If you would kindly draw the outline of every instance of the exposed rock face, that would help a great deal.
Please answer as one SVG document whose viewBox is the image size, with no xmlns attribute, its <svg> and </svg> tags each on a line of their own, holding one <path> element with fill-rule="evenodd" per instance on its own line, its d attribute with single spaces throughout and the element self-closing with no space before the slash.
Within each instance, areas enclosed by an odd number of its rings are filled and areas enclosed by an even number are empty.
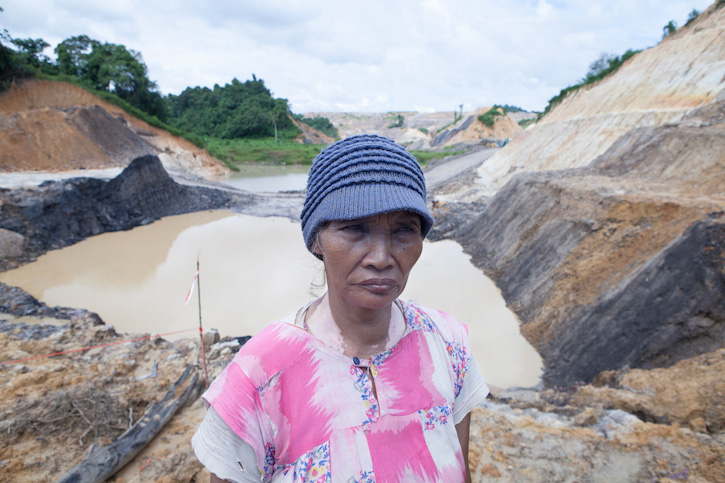
<svg viewBox="0 0 725 483">
<path fill-rule="evenodd" d="M 132 159 L 145 155 L 157 155 L 166 167 L 177 167 L 200 176 L 227 174 L 228 169 L 204 150 L 198 148 L 186 140 L 172 135 L 129 115 L 117 106 L 104 101 L 79 87 L 60 82 L 32 80 L 21 83 L 0 96 L 0 171 L 58 171 L 76 169 L 123 167 Z"/>
<path fill-rule="evenodd" d="M 22 255 L 24 244 L 24 237 L 21 235 L 12 231 L 0 229 L 0 258 L 14 258 Z"/>
<path fill-rule="evenodd" d="M 657 47 L 637 55 L 610 78 L 569 98 L 552 111 L 551 119 L 529 129 L 479 168 L 483 183 L 478 186 L 476 204 L 484 209 L 471 217 L 471 204 L 435 202 L 436 214 L 445 233 L 459 240 L 477 265 L 493 278 L 522 321 L 521 331 L 538 350 L 545 361 L 545 383 L 559 387 L 592 380 L 603 370 L 664 367 L 723 347 L 725 340 L 725 100 L 717 96 L 725 87 L 725 44 L 721 43 L 725 10 L 712 7 L 692 24 Z"/>
<path fill-rule="evenodd" d="M 522 171 L 543 171 L 587 166 L 622 136 L 637 127 L 656 127 L 680 121 L 694 108 L 713 101 L 725 88 L 725 44 L 722 40 L 725 21 L 725 9 L 712 6 L 689 25 L 678 30 L 676 34 L 669 36 L 656 47 L 637 54 L 615 73 L 596 84 L 580 89 L 565 99 L 544 118 L 517 137 L 517 143 L 512 143 L 479 169 L 482 187 L 488 195 L 492 195 L 506 183 L 513 175 Z"/>
<path fill-rule="evenodd" d="M 486 126 L 478 120 L 478 116 L 487 112 L 491 107 L 483 107 L 469 114 L 460 122 L 454 126 L 441 132 L 435 136 L 431 142 L 431 147 L 444 146 L 450 146 L 458 144 L 493 143 L 514 137 L 521 133 L 522 129 L 514 119 L 508 115 L 500 116 L 496 116 L 494 124 L 490 127 Z"/>
<path fill-rule="evenodd" d="M 725 176 L 713 176 L 721 169 L 725 142 L 725 125 L 709 112 L 725 113 L 725 103 L 718 103 L 695 114 L 707 117 L 706 127 L 670 126 L 654 129 L 640 128 L 621 140 L 588 168 L 517 175 L 489 201 L 485 211 L 460 229 L 456 235 L 477 264 L 495 278 L 506 299 L 522 319 L 522 333 L 537 347 L 546 364 L 546 383 L 560 385 L 590 380 L 601 371 L 625 367 L 660 367 L 721 347 L 725 341 L 725 197 Z"/>
<path fill-rule="evenodd" d="M 39 187 L 11 190 L 0 190 L 0 228 L 24 237 L 25 244 L 22 256 L 2 258 L 0 268 L 6 269 L 15 266 L 49 250 L 69 245 L 91 236 L 110 231 L 125 230 L 154 221 L 164 216 L 218 208 L 238 209 L 258 203 L 260 198 L 247 193 L 180 185 L 170 178 L 156 156 L 147 155 L 136 159 L 117 177 L 109 181 L 87 178 L 76 178 L 60 182 L 47 182 Z"/>
<path fill-rule="evenodd" d="M 319 116 L 328 118 L 337 129 L 343 138 L 362 133 L 380 135 L 390 138 L 412 150 L 442 149 L 451 146 L 469 146 L 503 141 L 521 133 L 522 129 L 514 119 L 508 115 L 498 118 L 492 127 L 487 127 L 477 120 L 478 115 L 488 111 L 489 106 L 462 115 L 461 119 L 454 123 L 457 113 L 451 112 L 422 113 L 416 112 L 360 113 L 334 113 L 330 112 L 308 113 L 309 117 Z M 403 126 L 397 126 L 398 115 L 403 116 Z"/>
<path fill-rule="evenodd" d="M 49 307 L 44 303 L 36 299 L 20 288 L 9 286 L 0 282 L 0 313 L 5 314 L 9 314 L 18 317 L 25 317 L 29 316 L 41 318 L 53 318 L 63 320 L 85 320 L 97 325 L 103 323 L 98 315 L 84 309 L 76 309 L 64 307 Z"/>
</svg>

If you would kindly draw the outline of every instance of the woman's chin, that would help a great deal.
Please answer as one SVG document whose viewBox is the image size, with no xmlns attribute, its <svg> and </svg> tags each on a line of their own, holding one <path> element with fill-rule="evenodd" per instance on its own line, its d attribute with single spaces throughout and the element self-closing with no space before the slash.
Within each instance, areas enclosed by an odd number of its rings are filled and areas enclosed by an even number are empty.
<svg viewBox="0 0 725 483">
<path fill-rule="evenodd" d="M 375 310 L 389 308 L 400 295 L 400 290 L 394 290 L 396 291 L 378 292 L 368 291 L 355 297 L 352 301 L 357 305 L 363 308 L 371 309 Z"/>
</svg>

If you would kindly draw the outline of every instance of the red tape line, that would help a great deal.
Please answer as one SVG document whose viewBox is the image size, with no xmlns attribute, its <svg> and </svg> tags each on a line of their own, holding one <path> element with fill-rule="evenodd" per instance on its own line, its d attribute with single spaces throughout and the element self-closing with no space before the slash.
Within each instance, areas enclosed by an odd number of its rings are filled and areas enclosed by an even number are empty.
<svg viewBox="0 0 725 483">
<path fill-rule="evenodd" d="M 163 334 L 151 335 L 128 340 L 119 341 L 98 345 L 73 349 L 65 351 L 19 359 L 9 361 L 0 363 L 0 365 L 5 365 L 28 361 L 31 360 L 78 352 L 90 350 L 96 348 L 104 347 L 126 343 L 170 335 L 197 330 L 195 326 L 195 328 L 176 331 Z"/>
</svg>

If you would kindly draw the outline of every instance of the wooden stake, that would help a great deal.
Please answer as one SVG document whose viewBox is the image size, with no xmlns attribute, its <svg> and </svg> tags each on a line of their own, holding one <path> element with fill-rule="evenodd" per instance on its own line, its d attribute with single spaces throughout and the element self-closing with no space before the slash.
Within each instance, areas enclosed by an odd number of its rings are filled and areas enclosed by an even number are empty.
<svg viewBox="0 0 725 483">
<path fill-rule="evenodd" d="M 202 314 L 201 303 L 200 276 L 200 272 L 199 259 L 197 255 L 197 285 L 198 301 L 199 321 L 200 343 L 200 347 L 204 372 L 205 382 L 206 388 L 209 388 L 207 368 L 205 358 L 205 350 L 203 337 Z"/>
</svg>

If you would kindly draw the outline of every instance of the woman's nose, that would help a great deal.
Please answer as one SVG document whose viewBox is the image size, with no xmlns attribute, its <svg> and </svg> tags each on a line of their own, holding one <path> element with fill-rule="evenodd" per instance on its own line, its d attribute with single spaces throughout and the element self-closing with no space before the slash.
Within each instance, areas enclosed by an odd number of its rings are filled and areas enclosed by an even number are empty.
<svg viewBox="0 0 725 483">
<path fill-rule="evenodd" d="M 391 266 L 393 262 L 392 251 L 392 240 L 390 234 L 386 233 L 372 233 L 369 238 L 368 248 L 364 263 L 379 269 L 383 269 Z"/>
</svg>

